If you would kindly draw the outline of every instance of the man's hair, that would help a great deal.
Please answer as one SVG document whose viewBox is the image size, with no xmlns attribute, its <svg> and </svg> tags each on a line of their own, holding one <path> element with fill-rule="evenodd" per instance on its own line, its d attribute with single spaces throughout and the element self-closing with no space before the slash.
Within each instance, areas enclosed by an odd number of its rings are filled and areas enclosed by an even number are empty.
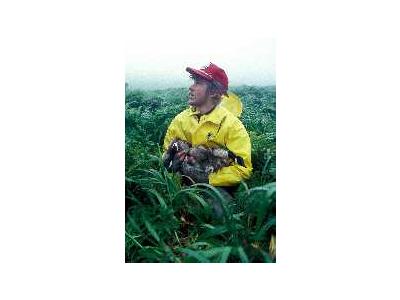
<svg viewBox="0 0 400 300">
<path fill-rule="evenodd" d="M 211 98 L 216 106 L 218 104 L 221 102 L 221 97 L 224 91 L 224 87 L 218 82 L 214 80 L 213 81 L 203 80 L 206 81 L 208 85 L 208 89 L 207 90 L 209 95 L 214 94 Z M 190 78 L 194 80 L 199 79 L 203 79 L 203 78 L 194 74 L 190 74 Z"/>
</svg>

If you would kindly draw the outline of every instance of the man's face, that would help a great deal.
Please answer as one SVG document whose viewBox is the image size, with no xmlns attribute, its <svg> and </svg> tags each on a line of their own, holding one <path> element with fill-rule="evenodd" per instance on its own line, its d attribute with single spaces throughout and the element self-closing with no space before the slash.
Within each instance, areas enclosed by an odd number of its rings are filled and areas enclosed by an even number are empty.
<svg viewBox="0 0 400 300">
<path fill-rule="evenodd" d="M 199 79 L 194 79 L 194 83 L 189 87 L 189 97 L 188 104 L 197 107 L 202 105 L 206 103 L 208 99 L 209 95 L 208 94 L 208 82 L 205 80 L 198 78 Z"/>
</svg>

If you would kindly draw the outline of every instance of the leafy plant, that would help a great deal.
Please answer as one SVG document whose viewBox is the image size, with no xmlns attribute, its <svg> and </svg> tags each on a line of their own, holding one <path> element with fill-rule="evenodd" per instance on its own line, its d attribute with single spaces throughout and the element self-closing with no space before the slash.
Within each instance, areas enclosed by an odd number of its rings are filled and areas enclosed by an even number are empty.
<svg viewBox="0 0 400 300">
<path fill-rule="evenodd" d="M 161 161 L 161 148 L 165 132 L 172 118 L 186 107 L 186 89 L 171 89 L 160 91 L 134 91 L 126 90 L 126 139 L 125 143 L 126 161 L 126 193 L 125 262 L 205 262 L 209 263 L 232 262 L 275 262 L 276 221 L 275 126 L 275 87 L 250 87 L 244 86 L 231 89 L 241 97 L 244 107 L 242 121 L 249 132 L 252 143 L 253 176 L 250 180 L 242 183 L 232 199 L 228 199 L 219 189 L 207 184 L 184 185 L 180 176 L 167 172 Z"/>
</svg>

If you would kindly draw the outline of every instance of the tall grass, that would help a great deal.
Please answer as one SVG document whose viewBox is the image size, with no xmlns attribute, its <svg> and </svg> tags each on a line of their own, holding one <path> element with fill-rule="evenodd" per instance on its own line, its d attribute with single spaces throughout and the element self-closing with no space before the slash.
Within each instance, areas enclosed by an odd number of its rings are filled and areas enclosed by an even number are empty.
<svg viewBox="0 0 400 300">
<path fill-rule="evenodd" d="M 207 184 L 197 184 L 190 186 L 182 186 L 180 177 L 167 172 L 160 161 L 158 169 L 142 170 L 135 175 L 126 178 L 127 192 L 126 197 L 130 204 L 127 212 L 126 227 L 126 262 L 274 262 L 269 251 L 271 236 L 275 231 L 276 224 L 275 217 L 275 196 L 276 192 L 275 183 L 271 183 L 249 189 L 244 182 L 235 195 L 234 201 L 228 199 L 216 188 Z M 216 217 L 213 206 L 216 202 L 222 209 L 222 216 Z"/>
<path fill-rule="evenodd" d="M 160 133 L 165 131 L 170 119 L 185 106 L 181 103 L 171 106 L 160 105 L 153 114 L 157 121 L 140 117 L 148 110 L 145 106 L 145 92 L 136 95 L 127 93 L 126 172 L 126 226 L 125 231 L 126 243 L 125 252 L 126 262 L 205 262 L 210 263 L 233 262 L 275 262 L 276 210 L 275 161 L 275 131 L 274 118 L 261 117 L 269 127 L 250 131 L 252 137 L 254 174 L 251 180 L 242 183 L 231 200 L 219 189 L 207 184 L 197 184 L 186 186 L 182 184 L 182 178 L 178 175 L 167 172 L 161 161 L 160 145 L 163 137 Z M 249 114 L 260 108 L 251 106 L 251 99 L 259 101 L 259 96 L 267 97 L 265 90 L 255 89 L 255 97 L 247 99 L 240 94 Z M 245 123 L 252 120 L 243 115 L 246 128 L 257 128 Z M 249 96 L 246 86 L 244 96 Z M 169 99 L 156 98 L 161 102 Z M 179 92 L 175 91 L 177 100 Z"/>
</svg>

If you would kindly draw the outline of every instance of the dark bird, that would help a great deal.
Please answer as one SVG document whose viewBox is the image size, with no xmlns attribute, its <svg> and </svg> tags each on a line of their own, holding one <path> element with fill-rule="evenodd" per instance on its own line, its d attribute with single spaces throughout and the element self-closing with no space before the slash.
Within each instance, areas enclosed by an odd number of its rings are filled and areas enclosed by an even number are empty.
<svg viewBox="0 0 400 300">
<path fill-rule="evenodd" d="M 171 143 L 163 157 L 164 166 L 170 171 L 177 173 L 181 173 L 183 175 L 191 178 L 193 182 L 198 182 L 208 183 L 208 177 L 210 173 L 215 172 L 224 167 L 231 165 L 233 159 L 230 151 L 220 148 L 207 148 L 203 146 L 192 147 L 190 143 L 175 138 Z"/>
</svg>

